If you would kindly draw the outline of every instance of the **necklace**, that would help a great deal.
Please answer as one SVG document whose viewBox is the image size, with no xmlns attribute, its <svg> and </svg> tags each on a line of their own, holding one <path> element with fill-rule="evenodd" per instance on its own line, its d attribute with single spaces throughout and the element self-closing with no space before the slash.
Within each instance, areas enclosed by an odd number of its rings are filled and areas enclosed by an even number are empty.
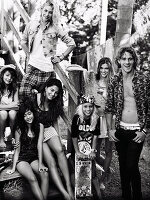
<svg viewBox="0 0 150 200">
<path fill-rule="evenodd" d="M 34 135 L 31 130 L 29 133 L 28 131 L 28 137 L 33 138 L 34 136 Z"/>
<path fill-rule="evenodd" d="M 10 91 L 8 90 L 5 91 L 3 96 L 8 97 L 10 95 Z"/>
</svg>

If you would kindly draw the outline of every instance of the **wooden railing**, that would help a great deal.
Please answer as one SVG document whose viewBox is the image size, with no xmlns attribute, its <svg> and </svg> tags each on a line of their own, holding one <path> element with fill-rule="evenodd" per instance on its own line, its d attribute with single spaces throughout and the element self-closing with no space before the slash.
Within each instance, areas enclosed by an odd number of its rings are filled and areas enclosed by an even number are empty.
<svg viewBox="0 0 150 200">
<path fill-rule="evenodd" d="M 54 69 L 57 74 L 62 82 L 66 88 L 74 103 L 77 104 L 78 95 L 79 95 L 75 88 L 66 74 L 61 67 L 60 64 L 55 64 L 54 67 Z M 14 25 L 13 21 L 6 10 L 4 8 L 1 8 L 1 20 L 2 24 L 7 23 L 21 46 L 22 46 L 22 48 L 25 52 L 28 57 L 27 48 L 27 47 L 21 45 L 21 36 L 20 34 L 16 29 Z M 3 42 L 5 47 L 10 53 L 11 58 L 19 69 L 23 76 L 25 74 L 24 70 L 22 68 L 16 60 L 13 52 L 5 36 L 1 30 L 1 34 L 0 37 Z M 12 0 L 23 19 L 26 24 L 30 21 L 30 18 L 28 14 L 20 3 L 16 0 Z M 71 120 L 66 113 L 62 116 L 62 117 L 67 126 L 70 132 L 71 126 Z M 3 1 L 5 0 L 1 0 Z M 3 16 L 3 20 L 2 18 Z M 2 31 L 2 28 L 1 29 Z"/>
</svg>

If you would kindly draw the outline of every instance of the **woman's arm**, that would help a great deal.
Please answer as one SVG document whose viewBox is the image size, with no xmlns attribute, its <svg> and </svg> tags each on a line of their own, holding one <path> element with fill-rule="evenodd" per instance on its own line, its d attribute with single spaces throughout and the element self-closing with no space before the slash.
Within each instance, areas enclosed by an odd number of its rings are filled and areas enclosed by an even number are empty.
<svg viewBox="0 0 150 200">
<path fill-rule="evenodd" d="M 84 154 L 80 152 L 78 145 L 78 139 L 75 137 L 72 138 L 72 139 L 75 152 L 77 156 L 77 157 L 82 158 L 86 157 L 85 156 Z"/>
<path fill-rule="evenodd" d="M 7 171 L 8 174 L 11 174 L 15 172 L 16 168 L 16 166 L 18 159 L 20 151 L 20 144 L 21 146 L 20 142 L 20 138 L 21 132 L 20 134 L 17 130 L 15 133 L 15 139 L 16 143 L 19 143 L 18 147 L 16 148 L 14 154 L 13 158 L 13 162 L 12 169 Z"/>
<path fill-rule="evenodd" d="M 97 144 L 97 140 L 98 136 L 96 135 L 94 135 L 92 143 L 92 149 L 94 150 L 96 150 Z M 95 151 L 95 152 L 96 152 L 97 151 Z"/>
<path fill-rule="evenodd" d="M 39 135 L 38 142 L 37 146 L 38 150 L 39 166 L 39 170 L 40 172 L 44 170 L 47 171 L 48 170 L 43 164 L 43 142 L 44 128 L 43 124 L 40 123 L 40 130 Z"/>
<path fill-rule="evenodd" d="M 97 149 L 96 151 L 97 144 L 97 140 L 98 136 L 96 135 L 94 135 L 92 143 L 92 147 L 90 155 L 90 158 L 93 159 L 97 156 L 96 155 Z"/>
<path fill-rule="evenodd" d="M 21 45 L 24 50 L 25 50 L 26 54 L 30 53 L 29 52 L 28 47 L 28 40 L 29 40 L 28 36 L 29 38 L 28 34 L 29 36 L 28 32 L 30 25 L 30 24 L 31 23 L 27 24 L 23 33 L 21 41 Z"/>
</svg>

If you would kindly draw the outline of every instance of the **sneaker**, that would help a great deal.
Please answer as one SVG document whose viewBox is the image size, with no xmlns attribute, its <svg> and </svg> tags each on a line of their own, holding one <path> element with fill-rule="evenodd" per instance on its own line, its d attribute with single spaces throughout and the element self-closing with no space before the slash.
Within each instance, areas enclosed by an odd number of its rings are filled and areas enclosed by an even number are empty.
<svg viewBox="0 0 150 200">
<path fill-rule="evenodd" d="M 102 182 L 100 185 L 100 189 L 103 190 L 105 190 L 105 186 Z"/>
</svg>

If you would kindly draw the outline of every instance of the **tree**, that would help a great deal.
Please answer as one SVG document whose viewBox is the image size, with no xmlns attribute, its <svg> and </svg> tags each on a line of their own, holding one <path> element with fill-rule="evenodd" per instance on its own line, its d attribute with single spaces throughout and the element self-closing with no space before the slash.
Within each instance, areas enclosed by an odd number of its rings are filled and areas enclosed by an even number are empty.
<svg viewBox="0 0 150 200">
<path fill-rule="evenodd" d="M 100 7 L 99 9 L 100 0 L 61 0 L 59 1 L 60 5 L 60 9 L 62 17 L 61 19 L 61 23 L 65 22 L 67 24 L 70 35 L 74 38 L 77 45 L 77 46 L 75 50 L 75 54 L 81 54 L 85 52 L 86 52 L 86 47 L 90 45 L 93 39 L 98 33 L 98 25 L 100 17 L 100 11 L 99 13 Z M 115 34 L 116 26 L 117 10 L 118 0 L 109 0 L 108 7 L 108 13 L 107 26 L 106 39 L 110 38 L 114 38 Z M 148 11 L 148 4 L 149 0 L 135 0 L 133 11 L 134 18 L 137 14 L 139 12 L 143 9 L 144 6 Z M 140 37 L 139 41 L 135 41 L 137 46 L 142 43 L 146 45 L 147 46 L 148 44 L 147 39 L 149 38 L 149 34 L 147 32 L 146 35 L 140 36 Z M 139 30 L 138 28 L 138 24 L 135 24 L 135 23 L 134 19 L 133 22 L 131 34 L 133 34 Z M 29 1 L 27 0 L 22 0 L 20 1 L 24 2 L 24 6 L 27 8 Z M 32 0 L 30 6 L 36 2 L 38 2 L 41 0 Z M 140 19 L 144 21 L 144 16 L 140 15 Z M 142 48 L 138 47 L 142 52 Z M 149 24 L 148 20 L 147 22 L 146 21 L 147 25 Z M 149 16 L 148 13 L 147 11 L 147 16 Z M 147 49 L 149 47 L 144 47 Z"/>
</svg>

